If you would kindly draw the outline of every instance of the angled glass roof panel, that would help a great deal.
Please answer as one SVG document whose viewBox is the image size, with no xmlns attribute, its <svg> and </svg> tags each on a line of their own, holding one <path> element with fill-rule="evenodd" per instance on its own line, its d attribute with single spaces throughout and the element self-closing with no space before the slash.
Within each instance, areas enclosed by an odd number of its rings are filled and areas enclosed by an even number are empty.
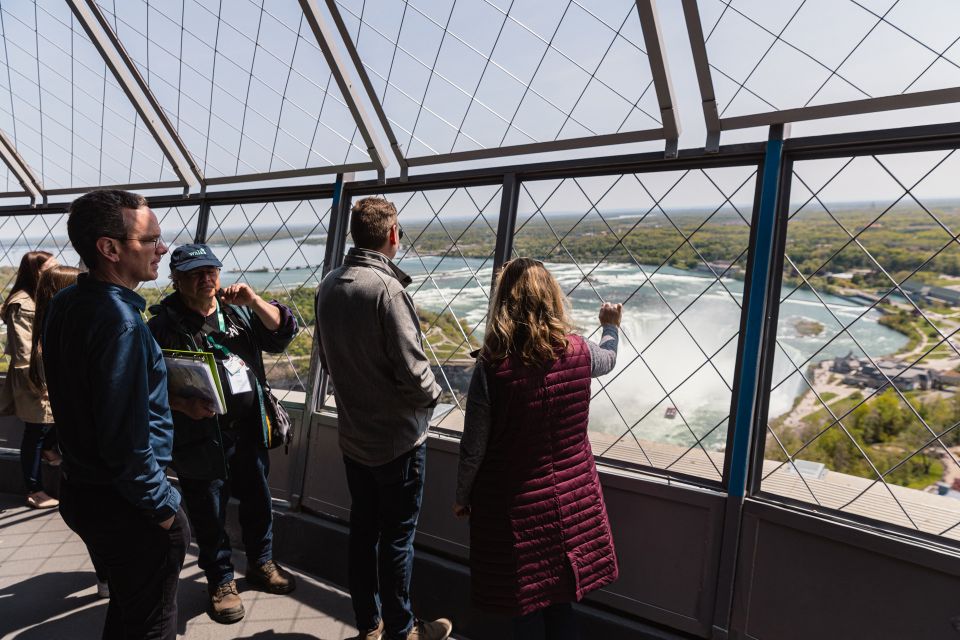
<svg viewBox="0 0 960 640">
<path fill-rule="evenodd" d="M 756 0 L 707 0 L 698 3 L 719 112 L 722 118 L 911 93 L 921 91 L 960 87 L 960 50 L 956 31 L 960 5 L 943 0 L 921 4 L 890 0 L 866 2 L 862 0 L 791 0 L 773 3 Z"/>
<path fill-rule="evenodd" d="M 313 34 L 296 0 L 236 0 L 226 3 L 203 0 L 186 0 L 161 6 L 146 0 L 98 0 L 99 6 L 206 177 L 213 178 L 316 168 L 369 161 L 366 148 Z"/>
<path fill-rule="evenodd" d="M 0 36 L 4 40 L 0 55 L 0 125 L 47 189 L 177 180 L 165 157 L 66 3 L 52 0 L 37 0 L 3 4 L 0 8 Z"/>
<path fill-rule="evenodd" d="M 509 3 L 486 0 L 405 0 L 373 7 L 363 0 L 337 0 L 337 5 L 406 158 L 658 128 L 660 115 L 635 0 L 583 0 L 555 3 Z"/>
</svg>

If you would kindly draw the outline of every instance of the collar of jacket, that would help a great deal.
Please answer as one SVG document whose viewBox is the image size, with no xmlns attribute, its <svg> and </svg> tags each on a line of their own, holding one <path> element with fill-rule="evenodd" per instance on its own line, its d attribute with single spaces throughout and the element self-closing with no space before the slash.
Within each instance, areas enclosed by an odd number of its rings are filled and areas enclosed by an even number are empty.
<svg viewBox="0 0 960 640">
<path fill-rule="evenodd" d="M 180 331 L 192 336 L 201 331 L 205 322 L 204 316 L 187 306 L 178 292 L 174 291 L 161 300 L 159 304 L 151 306 L 150 311 L 153 315 L 159 315 L 162 309 L 168 314 Z M 233 305 L 226 304 L 221 302 L 220 307 L 223 312 L 225 321 L 229 324 L 236 326 L 242 330 L 247 330 L 242 315 Z"/>
<path fill-rule="evenodd" d="M 344 261 L 344 266 L 353 266 L 368 267 L 380 270 L 396 278 L 401 284 L 405 288 L 412 283 L 412 278 L 400 269 L 388 258 L 383 254 L 377 251 L 353 247 L 349 251 Z"/>
<path fill-rule="evenodd" d="M 167 312 L 181 329 L 192 336 L 201 330 L 205 321 L 205 317 L 187 306 L 183 301 L 178 292 L 175 291 L 162 299 L 159 305 L 151 308 L 151 312 L 158 313 L 161 308 Z"/>
<path fill-rule="evenodd" d="M 94 292 L 103 292 L 116 297 L 136 308 L 138 312 L 142 313 L 146 307 L 146 300 L 134 291 L 126 287 L 113 283 L 97 279 L 89 273 L 82 273 L 78 275 L 77 286 L 81 291 Z"/>
</svg>

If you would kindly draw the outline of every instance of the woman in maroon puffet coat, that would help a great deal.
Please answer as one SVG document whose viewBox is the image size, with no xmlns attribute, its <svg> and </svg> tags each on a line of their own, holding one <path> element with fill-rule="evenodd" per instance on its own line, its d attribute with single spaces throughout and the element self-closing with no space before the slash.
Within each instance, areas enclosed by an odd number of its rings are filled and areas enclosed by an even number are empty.
<svg viewBox="0 0 960 640">
<path fill-rule="evenodd" d="M 459 516 L 470 516 L 470 562 L 473 600 L 481 609 L 514 617 L 515 637 L 527 640 L 540 638 L 561 639 L 578 637 L 571 603 L 617 579 L 618 570 L 608 518 L 588 436 L 588 419 L 591 378 L 611 372 L 615 364 L 622 305 L 603 303 L 598 317 L 604 328 L 599 346 L 571 332 L 564 295 L 555 279 L 538 260 L 519 258 L 505 264 L 498 279 L 486 334 L 469 389 L 454 511 Z"/>
</svg>

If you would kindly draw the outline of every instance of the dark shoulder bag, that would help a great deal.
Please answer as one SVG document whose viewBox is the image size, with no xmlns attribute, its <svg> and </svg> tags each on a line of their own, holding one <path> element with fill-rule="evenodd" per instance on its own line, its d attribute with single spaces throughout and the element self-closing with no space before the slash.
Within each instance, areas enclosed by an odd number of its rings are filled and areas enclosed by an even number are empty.
<svg viewBox="0 0 960 640">
<path fill-rule="evenodd" d="M 263 407 L 267 421 L 268 436 L 267 445 L 269 449 L 279 448 L 282 444 L 285 448 L 285 453 L 289 453 L 289 445 L 293 437 L 293 430 L 291 418 L 280 402 L 273 393 L 265 379 L 261 384 L 262 389 L 261 393 L 267 397 Z"/>
</svg>

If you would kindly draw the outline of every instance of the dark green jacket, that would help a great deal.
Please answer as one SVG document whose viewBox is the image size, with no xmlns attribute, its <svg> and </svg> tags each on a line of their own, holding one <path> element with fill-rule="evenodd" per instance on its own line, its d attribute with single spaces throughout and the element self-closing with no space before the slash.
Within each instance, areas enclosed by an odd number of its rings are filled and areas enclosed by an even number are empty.
<svg viewBox="0 0 960 640">
<path fill-rule="evenodd" d="M 228 469 L 223 449 L 218 416 L 195 421 L 179 411 L 173 411 L 174 428 L 173 465 L 179 477 L 195 479 L 219 479 L 228 477 Z M 245 307 L 230 305 L 222 305 L 226 322 L 235 326 L 251 341 L 252 349 L 256 356 L 253 362 L 248 362 L 261 386 L 265 380 L 265 369 L 261 352 L 282 353 L 297 334 L 297 324 L 289 307 L 273 301 L 281 312 L 281 325 L 277 331 L 268 331 L 258 317 Z M 163 299 L 159 305 L 152 306 L 150 310 L 154 315 L 147 324 L 161 348 L 200 351 L 193 337 L 202 325 L 202 318 L 184 305 L 176 292 Z M 262 445 L 267 447 L 266 420 L 261 409 Z"/>
</svg>

